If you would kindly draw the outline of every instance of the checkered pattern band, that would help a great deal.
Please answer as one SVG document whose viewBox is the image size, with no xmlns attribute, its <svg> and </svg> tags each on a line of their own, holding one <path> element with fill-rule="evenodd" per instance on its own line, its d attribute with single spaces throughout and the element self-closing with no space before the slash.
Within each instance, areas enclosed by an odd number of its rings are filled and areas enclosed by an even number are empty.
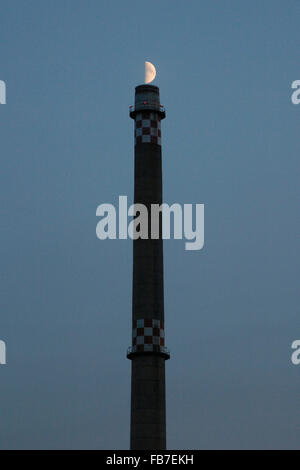
<svg viewBox="0 0 300 470">
<path fill-rule="evenodd" d="M 159 320 L 155 319 L 142 319 L 133 321 L 132 342 L 132 352 L 138 352 L 149 351 L 160 352 L 162 348 L 164 348 L 165 343 L 165 339 L 163 322 Z"/>
<path fill-rule="evenodd" d="M 157 112 L 149 112 L 137 113 L 135 119 L 135 143 L 153 143 L 161 145 L 161 119 Z"/>
</svg>

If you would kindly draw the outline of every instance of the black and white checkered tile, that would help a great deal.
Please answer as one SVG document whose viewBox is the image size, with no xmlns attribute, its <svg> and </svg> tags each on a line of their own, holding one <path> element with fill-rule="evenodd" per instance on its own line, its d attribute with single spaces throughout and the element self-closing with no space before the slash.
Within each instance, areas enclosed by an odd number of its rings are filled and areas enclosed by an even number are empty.
<svg viewBox="0 0 300 470">
<path fill-rule="evenodd" d="M 153 143 L 161 145 L 161 121 L 160 117 L 157 113 L 153 112 L 145 112 L 141 113 L 137 113 L 135 120 L 135 143 Z"/>
<path fill-rule="evenodd" d="M 155 319 L 140 319 L 133 322 L 132 341 L 132 351 L 135 352 L 151 351 L 155 351 L 159 352 L 163 347 L 164 349 L 165 341 L 164 326 L 162 321 Z"/>
</svg>

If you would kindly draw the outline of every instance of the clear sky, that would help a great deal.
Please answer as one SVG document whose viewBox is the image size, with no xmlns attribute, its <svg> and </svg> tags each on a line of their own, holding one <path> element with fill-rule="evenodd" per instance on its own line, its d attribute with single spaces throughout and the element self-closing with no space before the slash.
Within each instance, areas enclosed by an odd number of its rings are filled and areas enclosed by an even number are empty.
<svg viewBox="0 0 300 470">
<path fill-rule="evenodd" d="M 2 2 L 0 20 L 0 79 L 7 83 L 7 105 L 0 105 L 2 230 L 1 235 L 1 299 L 0 338 L 7 343 L 7 366 L 0 366 L 0 448 L 67 448 L 126 449 L 129 445 L 130 363 L 125 356 L 131 341 L 132 240 L 102 241 L 96 238 L 96 207 L 102 203 L 117 203 L 119 195 L 133 196 L 133 122 L 128 115 L 128 106 L 134 102 L 134 87 L 143 82 L 144 60 L 152 61 L 158 69 L 156 81 L 168 114 L 162 126 L 164 187 L 165 203 L 205 203 L 205 247 L 200 251 L 185 251 L 183 240 L 168 241 L 164 243 L 166 343 L 171 350 L 171 360 L 166 363 L 168 448 L 178 448 L 300 448 L 300 366 L 291 365 L 291 342 L 300 338 L 299 294 L 299 138 L 300 106 L 291 104 L 291 82 L 300 78 L 299 35 L 300 1 L 162 1 L 33 0 Z"/>
</svg>

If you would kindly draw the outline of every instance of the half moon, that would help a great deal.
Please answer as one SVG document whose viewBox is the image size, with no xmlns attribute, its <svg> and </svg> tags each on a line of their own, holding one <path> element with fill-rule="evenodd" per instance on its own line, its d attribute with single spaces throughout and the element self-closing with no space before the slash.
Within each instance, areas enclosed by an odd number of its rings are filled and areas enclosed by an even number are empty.
<svg viewBox="0 0 300 470">
<path fill-rule="evenodd" d="M 147 61 L 145 61 L 145 83 L 147 84 L 153 81 L 156 75 L 156 70 L 153 64 Z"/>
</svg>

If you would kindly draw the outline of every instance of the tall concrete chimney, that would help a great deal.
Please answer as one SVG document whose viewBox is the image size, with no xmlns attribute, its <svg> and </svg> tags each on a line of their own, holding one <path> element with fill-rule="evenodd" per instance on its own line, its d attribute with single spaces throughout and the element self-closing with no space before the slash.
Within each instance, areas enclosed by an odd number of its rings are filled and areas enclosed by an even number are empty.
<svg viewBox="0 0 300 470">
<path fill-rule="evenodd" d="M 135 122 L 135 159 L 134 204 L 143 203 L 148 209 L 148 230 L 149 235 L 148 239 L 137 239 L 133 241 L 133 288 L 132 311 L 132 345 L 128 350 L 127 357 L 132 360 L 131 383 L 131 430 L 130 445 L 131 449 L 142 450 L 166 449 L 166 409 L 165 386 L 165 360 L 169 358 L 169 353 L 165 346 L 164 311 L 163 260 L 163 245 L 161 223 L 160 217 L 160 230 L 158 239 L 151 239 L 151 204 L 162 204 L 162 166 L 161 143 L 161 120 L 165 118 L 165 111 L 160 102 L 158 87 L 151 85 L 140 85 L 135 88 L 135 105 L 130 108 L 130 116 Z"/>
</svg>

